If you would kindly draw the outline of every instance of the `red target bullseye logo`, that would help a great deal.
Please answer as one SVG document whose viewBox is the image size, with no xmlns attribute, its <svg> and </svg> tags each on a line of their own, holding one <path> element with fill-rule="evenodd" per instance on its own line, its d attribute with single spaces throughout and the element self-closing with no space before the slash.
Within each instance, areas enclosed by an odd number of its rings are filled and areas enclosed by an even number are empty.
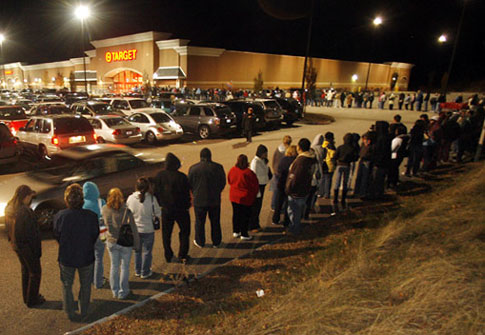
<svg viewBox="0 0 485 335">
<path fill-rule="evenodd" d="M 105 56 L 106 62 L 111 63 L 112 59 L 112 57 L 111 52 L 106 52 Z"/>
</svg>

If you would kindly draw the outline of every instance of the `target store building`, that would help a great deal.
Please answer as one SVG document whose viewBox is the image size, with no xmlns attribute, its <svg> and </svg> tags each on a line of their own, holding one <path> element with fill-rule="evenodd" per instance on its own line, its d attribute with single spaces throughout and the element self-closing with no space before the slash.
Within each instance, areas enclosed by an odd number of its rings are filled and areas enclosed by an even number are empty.
<svg viewBox="0 0 485 335">
<path fill-rule="evenodd" d="M 253 88 L 255 78 L 261 73 L 265 88 L 300 88 L 305 57 L 238 51 L 191 45 L 189 40 L 181 39 L 172 39 L 170 33 L 149 31 L 141 33 L 100 40 L 90 41 L 93 49 L 85 52 L 85 58 L 80 57 L 58 62 L 28 65 L 21 63 L 13 63 L 4 65 L 5 79 L 1 78 L 3 88 L 14 89 L 30 88 L 34 89 L 66 87 L 78 91 L 84 90 L 86 78 L 88 89 L 91 93 L 127 92 L 146 84 L 165 87 L 236 88 Z M 367 79 L 369 88 L 391 89 L 391 84 L 399 90 L 407 90 L 410 76 L 413 65 L 399 62 L 375 63 L 312 58 L 312 65 L 317 73 L 317 88 L 330 87 L 352 89 L 363 88 Z M 86 75 L 84 71 L 84 61 L 86 65 Z"/>
</svg>

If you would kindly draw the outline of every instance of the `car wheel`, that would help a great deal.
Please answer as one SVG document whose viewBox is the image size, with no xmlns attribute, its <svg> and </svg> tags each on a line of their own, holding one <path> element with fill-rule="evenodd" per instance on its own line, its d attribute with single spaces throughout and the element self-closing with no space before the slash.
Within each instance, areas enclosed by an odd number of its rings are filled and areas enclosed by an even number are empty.
<svg viewBox="0 0 485 335">
<path fill-rule="evenodd" d="M 203 125 L 199 127 L 199 136 L 201 139 L 205 139 L 209 138 L 210 134 L 210 130 L 208 126 L 204 125 Z"/>
<path fill-rule="evenodd" d="M 35 212 L 37 219 L 37 221 L 42 231 L 43 230 L 52 230 L 53 226 L 53 219 L 55 215 L 59 210 L 59 209 L 53 207 L 47 206 L 42 206 L 44 207 L 36 208 Z"/>
<path fill-rule="evenodd" d="M 146 139 L 147 143 L 152 145 L 156 143 L 157 141 L 156 137 L 154 133 L 150 131 L 149 130 L 146 134 Z"/>
<path fill-rule="evenodd" d="M 49 157 L 48 151 L 45 145 L 40 145 L 38 151 L 39 156 L 41 160 L 47 160 Z"/>
<path fill-rule="evenodd" d="M 97 137 L 97 143 L 103 144 L 101 143 L 106 143 L 106 140 L 105 142 L 104 138 L 101 137 Z"/>
</svg>

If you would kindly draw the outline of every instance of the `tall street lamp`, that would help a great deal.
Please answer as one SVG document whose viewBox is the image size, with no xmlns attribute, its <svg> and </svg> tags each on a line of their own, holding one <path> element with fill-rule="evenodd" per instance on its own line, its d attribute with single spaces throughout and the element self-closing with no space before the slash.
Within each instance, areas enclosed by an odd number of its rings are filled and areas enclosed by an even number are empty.
<svg viewBox="0 0 485 335">
<path fill-rule="evenodd" d="M 7 82 L 6 81 L 5 68 L 5 64 L 3 58 L 3 43 L 5 39 L 5 38 L 4 34 L 0 33 L 0 58 L 2 62 L 2 65 L 3 81 L 6 89 Z"/>
<path fill-rule="evenodd" d="M 383 21 L 382 17 L 378 16 L 374 18 L 373 23 L 374 28 L 378 28 L 383 22 Z M 368 69 L 366 77 L 365 88 L 366 91 L 368 87 L 368 83 L 370 72 L 371 66 L 371 62 L 369 62 L 368 65 Z M 375 38 L 376 37 L 373 37 L 373 43 Z M 374 49 L 373 47 L 372 50 Z"/>
<path fill-rule="evenodd" d="M 75 12 L 75 16 L 80 20 L 81 24 L 81 35 L 82 55 L 83 59 L 84 81 L 85 91 L 87 95 L 88 93 L 87 81 L 86 68 L 85 55 L 84 34 L 84 24 L 85 20 L 89 17 L 90 13 L 90 10 L 88 6 L 84 5 L 80 5 L 76 8 Z"/>
</svg>

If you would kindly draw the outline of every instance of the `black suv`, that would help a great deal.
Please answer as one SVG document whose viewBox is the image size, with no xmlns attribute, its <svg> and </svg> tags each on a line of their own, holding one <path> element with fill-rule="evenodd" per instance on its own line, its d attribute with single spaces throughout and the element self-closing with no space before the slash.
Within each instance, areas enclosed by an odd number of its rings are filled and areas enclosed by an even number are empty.
<svg viewBox="0 0 485 335">
<path fill-rule="evenodd" d="M 300 103 L 296 100 L 292 98 L 275 98 L 275 99 L 281 107 L 283 111 L 283 122 L 290 126 L 296 121 L 300 119 L 302 115 L 302 112 L 303 108 Z"/>
<path fill-rule="evenodd" d="M 255 129 L 264 129 L 266 125 L 263 108 L 258 104 L 251 103 L 250 101 L 244 100 L 230 100 L 222 103 L 229 106 L 232 111 L 235 115 L 237 119 L 237 128 L 242 131 L 242 122 L 244 115 L 251 106 L 254 114 L 256 116 L 255 121 Z"/>
</svg>

